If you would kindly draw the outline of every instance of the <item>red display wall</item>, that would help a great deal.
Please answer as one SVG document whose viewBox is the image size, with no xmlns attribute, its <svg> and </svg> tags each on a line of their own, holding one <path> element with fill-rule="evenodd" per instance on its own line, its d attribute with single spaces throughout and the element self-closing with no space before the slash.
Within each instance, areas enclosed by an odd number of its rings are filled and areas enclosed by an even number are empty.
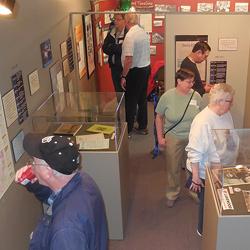
<svg viewBox="0 0 250 250">
<path fill-rule="evenodd" d="M 206 0 L 207 1 L 195 0 L 131 0 L 132 4 L 136 9 L 138 11 L 142 10 L 151 11 L 155 11 L 155 5 L 163 4 L 164 5 L 174 5 L 176 8 L 176 12 L 180 11 L 180 7 L 183 5 L 191 6 L 191 12 L 197 12 L 197 4 L 202 2 L 209 3 L 213 3 L 214 13 L 215 11 L 216 1 Z M 102 67 L 98 62 L 98 52 L 101 48 L 101 44 L 96 46 L 96 71 L 98 82 L 98 91 L 104 91 L 102 92 L 110 91 L 114 91 L 111 76 L 110 70 L 108 64 L 103 63 Z M 151 65 L 155 65 L 158 61 L 164 60 L 164 43 L 160 43 L 152 44 L 152 34 L 155 33 L 164 34 L 165 20 L 156 18 L 154 14 L 152 16 L 152 33 L 150 34 L 151 38 L 151 45 L 156 46 L 156 55 L 151 55 Z M 119 7 L 119 1 L 115 0 L 104 0 L 100 1 L 95 1 L 94 4 L 98 4 L 99 11 L 104 11 L 113 10 Z M 248 9 L 250 6 L 250 0 L 230 0 L 230 12 L 235 12 L 235 3 L 248 3 Z M 107 29 L 108 25 L 104 24 L 104 16 L 100 16 L 98 20 L 98 18 L 93 21 L 94 25 L 93 29 L 95 32 L 95 25 L 100 21 L 103 29 Z M 157 27 L 153 25 L 154 20 L 162 20 L 162 26 Z M 94 5 L 92 5 L 92 11 L 96 10 Z M 96 36 L 93 37 L 96 39 Z"/>
</svg>

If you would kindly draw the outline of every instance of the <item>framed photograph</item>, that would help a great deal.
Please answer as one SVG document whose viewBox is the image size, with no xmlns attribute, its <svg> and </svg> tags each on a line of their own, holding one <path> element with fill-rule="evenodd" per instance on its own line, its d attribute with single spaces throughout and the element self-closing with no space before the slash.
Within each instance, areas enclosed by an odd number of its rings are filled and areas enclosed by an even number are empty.
<svg viewBox="0 0 250 250">
<path fill-rule="evenodd" d="M 197 3 L 197 12 L 213 12 L 213 3 Z"/>
<path fill-rule="evenodd" d="M 87 63 L 87 74 L 89 79 L 91 75 L 93 73 L 95 69 L 94 54 L 94 50 L 93 35 L 92 26 L 91 15 L 89 14 L 83 16 L 84 30 L 85 44 Z"/>
<path fill-rule="evenodd" d="M 156 55 L 156 46 L 150 46 L 150 55 Z"/>
<path fill-rule="evenodd" d="M 235 12 L 246 12 L 244 13 L 248 12 L 248 7 L 249 3 L 247 2 L 241 2 L 243 3 L 239 2 L 236 2 L 235 5 Z"/>
<path fill-rule="evenodd" d="M 67 42 L 65 41 L 61 43 L 60 46 L 61 58 L 65 58 L 63 57 L 67 56 Z"/>
<path fill-rule="evenodd" d="M 152 35 L 152 44 L 159 44 L 164 43 L 164 34 L 163 33 L 153 32 Z"/>
<path fill-rule="evenodd" d="M 38 91 L 40 87 L 39 79 L 38 70 L 35 70 L 28 75 L 28 78 L 30 90 L 31 97 L 36 91 Z"/>
<path fill-rule="evenodd" d="M 23 146 L 24 132 L 21 130 L 14 138 L 11 142 L 12 146 L 13 153 L 15 161 L 16 162 L 18 161 L 23 154 L 24 152 Z"/>
<path fill-rule="evenodd" d="M 40 48 L 41 52 L 42 62 L 43 68 L 46 68 L 52 61 L 52 52 L 50 39 L 49 39 L 45 41 L 40 44 Z"/>
</svg>

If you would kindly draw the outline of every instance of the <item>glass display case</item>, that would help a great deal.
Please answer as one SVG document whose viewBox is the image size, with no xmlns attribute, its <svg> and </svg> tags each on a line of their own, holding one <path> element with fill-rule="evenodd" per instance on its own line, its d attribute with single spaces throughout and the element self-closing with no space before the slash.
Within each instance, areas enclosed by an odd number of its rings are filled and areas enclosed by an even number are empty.
<svg viewBox="0 0 250 250">
<path fill-rule="evenodd" d="M 86 92 L 72 93 L 66 92 L 64 93 L 53 93 L 32 115 L 32 128 L 34 132 L 49 134 L 59 134 L 73 136 L 77 140 L 80 145 L 80 150 L 89 150 L 98 149 L 108 151 L 117 150 L 120 140 L 120 136 L 125 124 L 125 116 L 124 93 L 108 92 Z"/>
<path fill-rule="evenodd" d="M 211 167 L 207 171 L 209 176 L 212 181 L 213 192 L 214 192 L 218 209 L 221 215 L 250 215 L 250 129 L 241 129 L 225 130 L 222 129 L 218 130 L 213 130 L 212 133 L 214 140 L 216 151 L 222 163 L 220 164 L 211 163 Z"/>
</svg>

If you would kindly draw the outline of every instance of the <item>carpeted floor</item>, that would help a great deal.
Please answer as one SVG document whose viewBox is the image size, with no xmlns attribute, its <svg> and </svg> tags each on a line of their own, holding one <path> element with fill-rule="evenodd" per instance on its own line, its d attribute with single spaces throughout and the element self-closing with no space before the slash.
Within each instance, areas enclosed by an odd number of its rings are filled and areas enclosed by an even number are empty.
<svg viewBox="0 0 250 250">
<path fill-rule="evenodd" d="M 201 238 L 196 234 L 197 214 L 198 205 L 187 195 L 187 190 L 183 189 L 180 197 L 173 208 L 167 208 L 165 204 L 165 198 L 166 176 L 164 154 L 159 155 L 156 159 L 152 159 L 150 152 L 154 146 L 153 125 L 153 105 L 149 103 L 149 135 L 133 135 L 129 141 L 130 159 L 130 206 L 124 240 L 120 241 L 110 241 L 109 250 L 201 250 Z M 184 169 L 182 175 L 183 187 L 185 180 L 185 172 Z"/>
</svg>

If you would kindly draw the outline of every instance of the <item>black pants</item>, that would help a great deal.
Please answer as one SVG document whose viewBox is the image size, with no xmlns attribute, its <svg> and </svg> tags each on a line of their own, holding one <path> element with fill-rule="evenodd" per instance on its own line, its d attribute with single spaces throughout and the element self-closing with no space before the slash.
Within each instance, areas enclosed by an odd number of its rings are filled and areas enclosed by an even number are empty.
<svg viewBox="0 0 250 250">
<path fill-rule="evenodd" d="M 150 72 L 150 66 L 145 66 L 147 67 L 139 68 L 136 67 L 129 70 L 126 81 L 125 103 L 126 113 L 126 119 L 128 126 L 128 134 L 132 131 L 134 123 L 134 119 L 136 114 L 137 106 L 138 104 L 137 120 L 139 127 L 139 129 L 143 129 L 147 128 L 148 119 L 147 116 L 147 92 L 148 80 Z"/>
<path fill-rule="evenodd" d="M 121 81 L 122 67 L 112 66 L 111 67 L 111 74 L 112 78 L 115 91 L 116 92 L 123 92 L 124 90 L 122 88 L 120 83 Z"/>
</svg>

